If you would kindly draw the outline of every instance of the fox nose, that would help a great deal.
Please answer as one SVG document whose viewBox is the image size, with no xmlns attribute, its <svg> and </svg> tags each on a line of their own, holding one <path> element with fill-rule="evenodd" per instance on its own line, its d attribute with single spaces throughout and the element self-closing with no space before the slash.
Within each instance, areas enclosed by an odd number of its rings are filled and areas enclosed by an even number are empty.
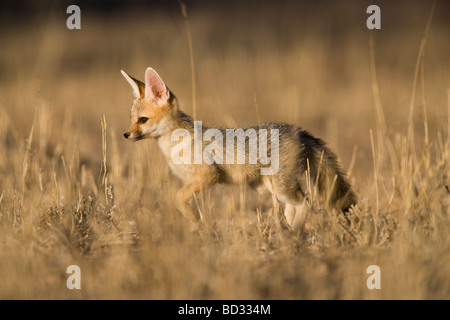
<svg viewBox="0 0 450 320">
<path fill-rule="evenodd" d="M 130 135 L 130 133 L 126 132 L 125 134 L 124 132 L 124 137 L 128 139 L 128 138 Z"/>
</svg>

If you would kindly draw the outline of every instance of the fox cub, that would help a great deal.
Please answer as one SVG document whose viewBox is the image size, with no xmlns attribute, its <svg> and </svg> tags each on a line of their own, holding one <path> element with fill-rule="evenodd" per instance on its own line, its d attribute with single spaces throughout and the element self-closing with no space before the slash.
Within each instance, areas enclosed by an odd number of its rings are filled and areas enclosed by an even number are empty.
<svg viewBox="0 0 450 320">
<path fill-rule="evenodd" d="M 145 73 L 145 81 L 141 82 L 121 70 L 122 74 L 132 87 L 135 99 L 131 108 L 131 124 L 124 136 L 127 140 L 136 141 L 148 138 L 155 138 L 173 173 L 181 179 L 184 186 L 177 191 L 176 202 L 178 208 L 184 216 L 194 222 L 201 222 L 202 216 L 192 205 L 191 200 L 207 188 L 217 183 L 247 183 L 259 192 L 269 192 L 275 194 L 278 200 L 285 203 L 284 215 L 289 226 L 295 231 L 302 231 L 307 210 L 307 203 L 312 190 L 317 190 L 320 197 L 327 206 L 345 212 L 356 203 L 356 196 L 337 162 L 336 156 L 326 147 L 324 142 L 296 126 L 287 124 L 264 124 L 244 129 L 222 129 L 205 127 L 180 110 L 177 99 L 154 69 L 148 68 Z"/>
</svg>

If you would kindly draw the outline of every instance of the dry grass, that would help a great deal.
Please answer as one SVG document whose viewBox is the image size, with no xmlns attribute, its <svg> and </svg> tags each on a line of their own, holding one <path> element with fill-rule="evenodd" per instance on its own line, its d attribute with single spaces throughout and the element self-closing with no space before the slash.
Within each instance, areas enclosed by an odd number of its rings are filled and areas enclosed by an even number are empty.
<svg viewBox="0 0 450 320">
<path fill-rule="evenodd" d="M 206 222 L 200 231 L 192 235 L 174 205 L 174 195 L 180 183 L 172 176 L 154 141 L 128 142 L 120 136 L 128 126 L 128 114 L 132 99 L 131 91 L 119 72 L 121 68 L 141 79 L 147 66 L 153 66 L 177 95 L 185 111 L 192 113 L 191 63 L 185 25 L 180 8 L 101 14 L 82 9 L 82 31 L 70 31 L 65 28 L 65 10 L 45 12 L 20 28 L 1 27 L 0 72 L 0 298 L 91 299 L 125 298 L 152 299 L 450 299 L 450 58 L 449 27 L 445 1 L 438 2 L 429 33 L 424 37 L 431 3 L 420 0 L 405 8 L 382 2 L 382 31 L 370 32 L 365 28 L 365 3 L 324 4 L 320 7 L 289 2 L 275 8 L 265 5 L 252 10 L 232 3 L 231 8 L 193 6 L 188 15 L 196 73 L 196 117 L 213 126 L 235 125 L 241 127 L 261 121 L 284 121 L 300 125 L 328 142 L 350 174 L 360 199 L 347 224 L 336 213 L 318 209 L 308 217 L 305 233 L 300 237 L 291 234 L 279 217 L 278 205 L 245 187 L 216 186 L 198 201 Z M 82 290 L 66 289 L 66 268 L 73 263 L 82 267 Z M 382 290 L 366 289 L 366 267 L 375 264 L 381 267 Z M 418 57 L 422 39 L 427 42 Z"/>
</svg>

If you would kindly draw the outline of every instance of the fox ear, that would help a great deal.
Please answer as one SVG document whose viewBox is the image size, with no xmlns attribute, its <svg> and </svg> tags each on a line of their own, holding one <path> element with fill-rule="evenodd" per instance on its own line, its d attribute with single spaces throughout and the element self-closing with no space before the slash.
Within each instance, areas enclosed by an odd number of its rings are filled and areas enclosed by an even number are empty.
<svg viewBox="0 0 450 320">
<path fill-rule="evenodd" d="M 138 80 L 130 76 L 125 72 L 122 69 L 121 72 L 122 74 L 129 83 L 131 86 L 133 90 L 133 94 L 135 98 L 139 98 L 144 96 L 145 92 L 145 84 Z"/>
<path fill-rule="evenodd" d="M 159 106 L 166 104 L 169 99 L 170 95 L 169 90 L 161 78 L 155 70 L 149 67 L 146 71 L 145 76 L 145 98 L 152 100 Z"/>
</svg>

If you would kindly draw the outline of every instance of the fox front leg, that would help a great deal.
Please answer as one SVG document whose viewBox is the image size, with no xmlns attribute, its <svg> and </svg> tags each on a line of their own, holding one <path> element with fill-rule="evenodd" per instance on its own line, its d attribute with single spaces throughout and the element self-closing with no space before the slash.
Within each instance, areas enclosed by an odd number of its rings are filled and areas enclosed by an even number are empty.
<svg viewBox="0 0 450 320">
<path fill-rule="evenodd" d="M 193 208 L 191 201 L 196 196 L 200 193 L 201 189 L 194 184 L 187 184 L 177 191 L 176 198 L 176 203 L 178 210 L 182 213 L 184 217 L 188 219 L 190 224 L 190 229 L 197 229 L 198 224 L 202 222 L 202 217 L 197 208 Z"/>
</svg>

